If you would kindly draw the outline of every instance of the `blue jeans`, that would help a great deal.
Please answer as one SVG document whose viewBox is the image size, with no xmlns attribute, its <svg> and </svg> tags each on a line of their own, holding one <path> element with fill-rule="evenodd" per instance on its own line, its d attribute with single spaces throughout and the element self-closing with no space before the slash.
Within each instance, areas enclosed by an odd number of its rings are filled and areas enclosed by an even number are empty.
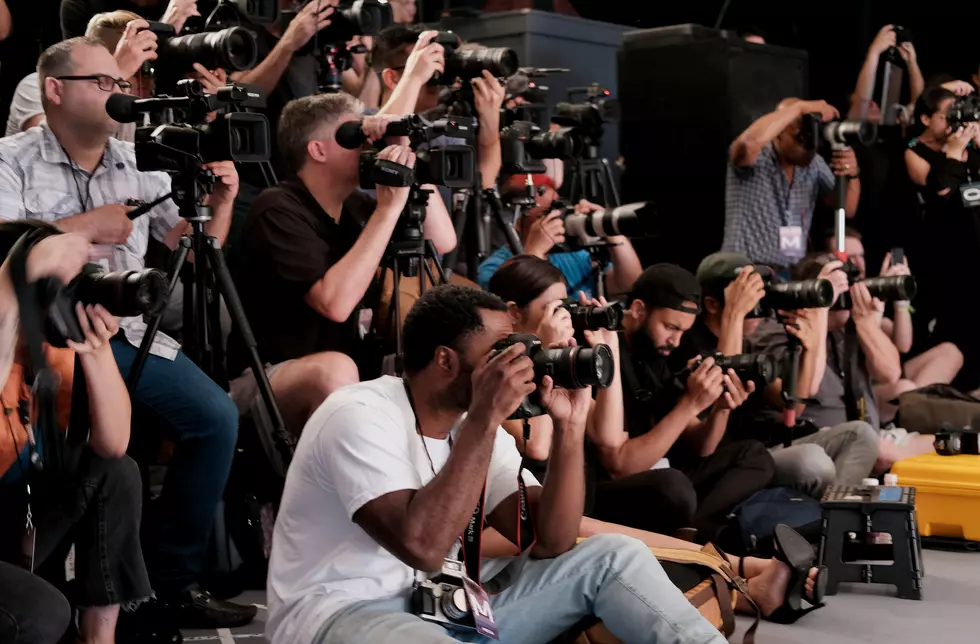
<svg viewBox="0 0 980 644">
<path fill-rule="evenodd" d="M 491 599 L 501 644 L 546 644 L 577 624 L 584 617 L 594 615 L 602 620 L 607 629 L 626 644 L 726 644 L 725 638 L 696 610 L 673 584 L 649 549 L 639 541 L 622 535 L 607 534 L 592 537 L 554 560 L 529 560 L 514 584 Z M 360 602 L 346 607 L 331 617 L 319 632 L 315 644 L 344 644 L 355 641 L 365 644 L 442 644 L 462 641 L 489 644 L 489 640 L 472 632 L 452 633 L 437 625 L 423 621 L 408 612 L 408 601 L 406 597 L 380 602 Z"/>
<path fill-rule="evenodd" d="M 161 596 L 171 595 L 194 586 L 202 570 L 218 504 L 224 491 L 232 463 L 238 428 L 238 411 L 228 394 L 199 369 L 182 351 L 174 361 L 150 354 L 133 396 L 133 425 L 137 432 L 155 430 L 176 445 L 160 497 L 144 522 L 144 550 L 153 587 Z M 126 378 L 138 350 L 120 335 L 110 342 L 120 373 Z"/>
</svg>

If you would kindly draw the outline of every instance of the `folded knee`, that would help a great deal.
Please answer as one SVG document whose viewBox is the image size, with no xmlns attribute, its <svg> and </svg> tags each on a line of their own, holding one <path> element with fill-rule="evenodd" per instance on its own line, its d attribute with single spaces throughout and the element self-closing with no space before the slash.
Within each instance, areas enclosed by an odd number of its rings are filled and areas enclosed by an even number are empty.
<svg viewBox="0 0 980 644">
<path fill-rule="evenodd" d="M 798 479 L 813 489 L 822 490 L 831 485 L 836 477 L 836 467 L 833 461 L 823 448 L 817 445 L 807 444 L 793 447 L 801 452 L 795 463 L 795 474 Z"/>
<path fill-rule="evenodd" d="M 359 382 L 359 374 L 358 367 L 350 357 L 338 352 L 327 352 L 317 356 L 310 363 L 311 377 L 308 381 L 313 385 L 316 394 L 321 401 L 339 388 Z"/>
<path fill-rule="evenodd" d="M 859 445 L 868 449 L 877 449 L 878 441 L 878 432 L 869 423 L 861 421 L 855 421 L 844 424 L 845 430 L 848 434 L 849 442 L 854 445 Z"/>
<path fill-rule="evenodd" d="M 198 429 L 198 436 L 207 440 L 221 443 L 233 447 L 237 441 L 239 418 L 239 410 L 229 395 L 220 390 L 213 395 L 199 401 L 193 411 Z"/>
</svg>

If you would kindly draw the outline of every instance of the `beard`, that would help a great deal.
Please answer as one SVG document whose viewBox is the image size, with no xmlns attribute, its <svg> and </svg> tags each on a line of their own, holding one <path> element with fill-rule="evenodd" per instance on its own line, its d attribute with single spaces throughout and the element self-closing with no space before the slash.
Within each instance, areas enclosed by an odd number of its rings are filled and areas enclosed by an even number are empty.
<svg viewBox="0 0 980 644">
<path fill-rule="evenodd" d="M 659 346 L 645 325 L 635 335 L 632 341 L 634 346 L 634 350 L 640 357 L 652 358 L 656 356 L 663 357 L 667 357 L 676 347 L 668 343 Z"/>
</svg>

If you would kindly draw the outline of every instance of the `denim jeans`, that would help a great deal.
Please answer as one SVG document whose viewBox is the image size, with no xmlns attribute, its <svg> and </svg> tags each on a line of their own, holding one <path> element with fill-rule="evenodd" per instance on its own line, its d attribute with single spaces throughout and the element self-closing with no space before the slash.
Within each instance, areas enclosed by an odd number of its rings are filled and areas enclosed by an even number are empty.
<svg viewBox="0 0 980 644">
<path fill-rule="evenodd" d="M 515 583 L 491 599 L 501 644 L 546 644 L 574 626 L 583 618 L 593 615 L 602 620 L 607 629 L 626 644 L 726 644 L 725 638 L 696 610 L 673 584 L 649 549 L 642 543 L 626 536 L 609 534 L 592 537 L 553 560 L 529 560 Z M 357 602 L 331 616 L 318 633 L 316 644 L 346 644 L 352 642 L 367 644 L 437 644 L 463 641 L 489 644 L 489 640 L 470 631 L 452 633 L 440 626 L 426 622 L 408 612 L 408 597 L 379 602 Z"/>
<path fill-rule="evenodd" d="M 182 351 L 174 361 L 150 354 L 133 396 L 133 443 L 140 443 L 139 433 L 154 429 L 175 445 L 161 495 L 147 516 L 144 527 L 145 553 L 154 589 L 165 597 L 195 586 L 203 567 L 216 511 L 228 478 L 237 440 L 238 411 L 228 395 L 193 363 Z M 110 343 L 121 373 L 126 377 L 138 350 L 118 335 Z"/>
<path fill-rule="evenodd" d="M 112 460 L 102 459 L 86 448 L 81 456 L 76 473 L 67 481 L 51 480 L 42 473 L 32 482 L 30 504 L 36 532 L 34 547 L 34 571 L 61 589 L 74 605 L 79 607 L 119 605 L 131 609 L 152 595 L 141 550 L 139 535 L 142 493 L 139 471 L 134 461 L 128 457 Z M 2 559 L 11 563 L 20 561 L 26 509 L 26 486 L 12 485 L 2 491 L 2 531 Z M 75 547 L 74 580 L 65 583 L 65 559 L 73 543 Z"/>
<path fill-rule="evenodd" d="M 0 642 L 7 644 L 56 644 L 66 632 L 71 616 L 71 608 L 64 596 L 49 583 L 17 566 L 0 562 Z"/>
</svg>

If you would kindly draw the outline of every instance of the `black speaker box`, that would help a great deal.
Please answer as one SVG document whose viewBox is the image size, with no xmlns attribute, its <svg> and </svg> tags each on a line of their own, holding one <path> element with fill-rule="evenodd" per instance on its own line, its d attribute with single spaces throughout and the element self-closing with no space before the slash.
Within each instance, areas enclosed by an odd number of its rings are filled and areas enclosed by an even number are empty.
<svg viewBox="0 0 980 644">
<path fill-rule="evenodd" d="M 662 232 L 656 238 L 637 243 L 644 265 L 660 261 L 677 263 L 693 270 L 704 256 L 720 249 L 724 223 L 725 180 L 729 146 L 746 127 L 776 106 L 781 99 L 789 97 L 807 98 L 808 59 L 806 51 L 745 42 L 732 33 L 694 25 L 682 25 L 628 32 L 619 55 L 619 90 L 621 102 L 620 149 L 624 157 L 623 202 L 654 200 L 658 207 L 658 226 Z"/>
</svg>

